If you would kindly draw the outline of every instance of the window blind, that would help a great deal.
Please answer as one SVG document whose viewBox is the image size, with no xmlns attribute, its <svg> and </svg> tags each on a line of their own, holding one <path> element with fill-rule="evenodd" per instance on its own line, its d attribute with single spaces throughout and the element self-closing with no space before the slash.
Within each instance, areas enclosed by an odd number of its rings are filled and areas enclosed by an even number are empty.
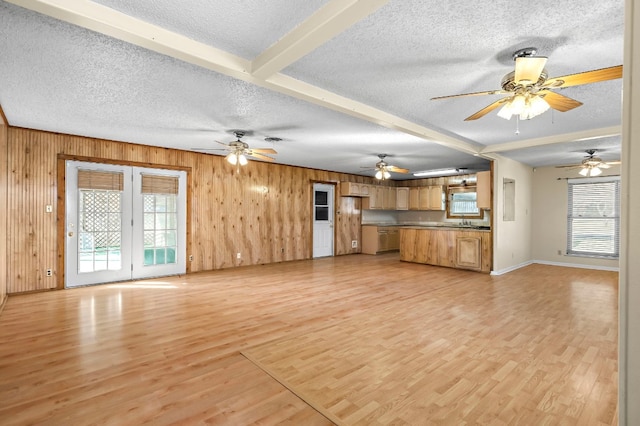
<svg viewBox="0 0 640 426">
<path fill-rule="evenodd" d="M 142 186 L 141 191 L 142 193 L 157 194 L 178 194 L 179 182 L 178 177 L 174 176 L 151 175 L 147 174 L 142 174 Z"/>
<path fill-rule="evenodd" d="M 567 238 L 567 254 L 618 258 L 619 253 L 620 203 L 620 177 L 609 177 L 607 178 L 573 179 L 568 181 L 568 215 Z"/>
<path fill-rule="evenodd" d="M 78 170 L 78 189 L 89 189 L 106 190 L 123 191 L 123 173 L 119 172 L 93 171 L 94 170 Z"/>
</svg>

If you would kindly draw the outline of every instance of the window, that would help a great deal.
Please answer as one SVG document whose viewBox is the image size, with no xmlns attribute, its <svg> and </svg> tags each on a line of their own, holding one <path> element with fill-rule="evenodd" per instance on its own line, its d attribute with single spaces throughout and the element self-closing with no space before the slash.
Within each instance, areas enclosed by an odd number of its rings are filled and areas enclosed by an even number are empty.
<svg viewBox="0 0 640 426">
<path fill-rule="evenodd" d="M 619 254 L 620 202 L 620 177 L 608 177 L 606 178 L 572 179 L 568 180 L 568 203 L 567 254 L 577 255 L 618 258 Z"/>
<path fill-rule="evenodd" d="M 448 194 L 447 213 L 447 218 L 481 218 L 482 214 L 477 205 L 477 195 L 475 187 L 463 186 L 449 186 L 447 189 Z"/>
</svg>

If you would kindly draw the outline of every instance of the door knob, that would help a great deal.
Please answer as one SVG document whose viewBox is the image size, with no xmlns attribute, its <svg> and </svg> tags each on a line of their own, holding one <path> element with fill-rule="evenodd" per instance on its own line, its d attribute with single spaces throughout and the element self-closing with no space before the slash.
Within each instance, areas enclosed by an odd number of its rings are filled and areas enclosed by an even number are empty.
<svg viewBox="0 0 640 426">
<path fill-rule="evenodd" d="M 69 231 L 71 232 L 68 232 L 68 236 L 71 237 L 73 237 L 74 234 L 73 231 Z"/>
</svg>

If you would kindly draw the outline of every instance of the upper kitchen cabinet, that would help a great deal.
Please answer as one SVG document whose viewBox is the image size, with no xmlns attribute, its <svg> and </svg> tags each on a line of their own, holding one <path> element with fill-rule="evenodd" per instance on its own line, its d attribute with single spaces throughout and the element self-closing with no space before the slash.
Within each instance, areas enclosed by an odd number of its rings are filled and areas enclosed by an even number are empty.
<svg viewBox="0 0 640 426">
<path fill-rule="evenodd" d="M 477 207 L 480 209 L 491 209 L 491 171 L 484 171 L 482 172 L 478 172 L 476 176 Z"/>
<path fill-rule="evenodd" d="M 365 197 L 369 197 L 369 185 L 351 182 L 341 182 L 340 186 L 341 190 L 341 196 L 348 196 Z"/>
</svg>

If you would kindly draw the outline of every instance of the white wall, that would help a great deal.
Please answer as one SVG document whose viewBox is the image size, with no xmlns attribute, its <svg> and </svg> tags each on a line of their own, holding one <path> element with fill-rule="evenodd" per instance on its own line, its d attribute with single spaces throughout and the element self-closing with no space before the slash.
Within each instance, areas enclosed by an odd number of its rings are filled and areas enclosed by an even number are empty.
<svg viewBox="0 0 640 426">
<path fill-rule="evenodd" d="M 640 112 L 640 41 L 640 4 L 633 0 L 625 0 L 625 47 L 624 58 L 622 131 L 623 135 L 622 152 L 622 232 L 620 270 L 620 298 L 619 309 L 620 313 L 619 380 L 619 425 L 640 425 L 640 349 L 640 221 L 640 166 Z"/>
<path fill-rule="evenodd" d="M 523 164 L 497 155 L 494 164 L 494 223 L 494 236 L 493 247 L 494 253 L 493 272 L 499 274 L 516 268 L 521 265 L 529 263 L 532 259 L 531 252 L 531 228 L 533 169 Z M 515 180 L 515 221 L 503 221 L 504 206 L 503 201 L 504 197 L 503 182 L 504 178 Z"/>
<path fill-rule="evenodd" d="M 578 170 L 552 167 L 534 168 L 533 179 L 532 237 L 532 259 L 536 262 L 577 266 L 586 266 L 605 269 L 618 269 L 618 260 L 590 258 L 565 255 L 567 244 L 567 230 L 568 186 L 566 178 L 579 178 Z M 604 172 L 602 176 L 620 175 L 620 166 L 613 166 Z"/>
</svg>

